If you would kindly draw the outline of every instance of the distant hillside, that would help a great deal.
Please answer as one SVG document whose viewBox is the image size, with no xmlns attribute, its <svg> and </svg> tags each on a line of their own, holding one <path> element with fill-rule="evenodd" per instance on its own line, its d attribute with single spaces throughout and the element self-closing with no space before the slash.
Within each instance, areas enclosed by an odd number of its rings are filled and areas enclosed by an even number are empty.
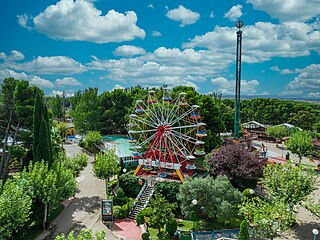
<svg viewBox="0 0 320 240">
<path fill-rule="evenodd" d="M 244 100 L 248 100 L 256 98 L 267 98 L 272 99 L 272 98 L 284 100 L 302 101 L 308 102 L 316 104 L 319 103 L 320 105 L 320 98 L 302 97 L 285 96 L 271 95 L 241 95 L 241 99 Z M 234 99 L 234 95 L 222 95 L 222 99 Z"/>
</svg>

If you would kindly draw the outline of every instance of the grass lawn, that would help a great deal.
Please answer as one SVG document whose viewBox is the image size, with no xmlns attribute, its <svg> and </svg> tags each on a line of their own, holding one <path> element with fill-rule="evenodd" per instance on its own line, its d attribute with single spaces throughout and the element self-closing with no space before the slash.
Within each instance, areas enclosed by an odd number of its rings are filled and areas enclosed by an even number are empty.
<svg viewBox="0 0 320 240">
<path fill-rule="evenodd" d="M 158 229 L 150 228 L 149 226 L 148 231 L 150 235 L 150 239 L 153 240 L 172 240 L 172 238 L 170 238 L 170 237 L 166 235 L 165 229 L 161 229 L 161 235 L 158 235 Z"/>
<path fill-rule="evenodd" d="M 13 239 L 20 240 L 32 240 L 36 238 L 43 230 L 42 223 L 35 223 L 35 222 L 32 224 L 34 225 L 29 228 L 27 228 L 23 231 L 18 232 L 17 236 Z M 48 216 L 47 221 L 50 223 L 63 211 L 64 207 L 63 205 L 60 205 Z"/>
</svg>

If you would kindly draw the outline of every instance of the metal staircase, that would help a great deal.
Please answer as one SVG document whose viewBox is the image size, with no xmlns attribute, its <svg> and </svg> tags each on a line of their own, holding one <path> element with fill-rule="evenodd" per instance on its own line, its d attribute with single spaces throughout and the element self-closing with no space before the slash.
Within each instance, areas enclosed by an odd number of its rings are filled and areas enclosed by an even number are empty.
<svg viewBox="0 0 320 240">
<path fill-rule="evenodd" d="M 135 219 L 137 214 L 147 206 L 149 202 L 150 197 L 153 195 L 154 191 L 155 182 L 157 182 L 153 179 L 147 179 L 136 199 L 133 207 L 129 214 L 129 218 Z"/>
</svg>

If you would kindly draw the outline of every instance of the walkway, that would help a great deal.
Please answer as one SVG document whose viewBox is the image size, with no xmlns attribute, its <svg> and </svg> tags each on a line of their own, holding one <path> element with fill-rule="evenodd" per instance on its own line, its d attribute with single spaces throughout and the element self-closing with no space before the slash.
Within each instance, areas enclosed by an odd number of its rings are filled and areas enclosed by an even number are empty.
<svg viewBox="0 0 320 240">
<path fill-rule="evenodd" d="M 36 240 L 51 239 L 62 233 L 68 233 L 72 230 L 77 232 L 84 228 L 87 229 L 91 229 L 95 232 L 105 230 L 107 234 L 106 239 L 111 240 L 119 239 L 113 235 L 110 229 L 103 225 L 101 219 L 101 201 L 105 196 L 105 185 L 103 180 L 100 180 L 93 176 L 92 171 L 93 156 L 89 156 L 89 163 L 88 165 L 77 179 L 78 187 L 77 193 L 70 203 L 52 223 L 54 227 L 51 231 L 47 230 L 37 237 Z M 77 153 L 81 153 L 81 148 L 72 144 L 66 144 L 64 147 L 68 155 L 72 156 Z"/>
</svg>

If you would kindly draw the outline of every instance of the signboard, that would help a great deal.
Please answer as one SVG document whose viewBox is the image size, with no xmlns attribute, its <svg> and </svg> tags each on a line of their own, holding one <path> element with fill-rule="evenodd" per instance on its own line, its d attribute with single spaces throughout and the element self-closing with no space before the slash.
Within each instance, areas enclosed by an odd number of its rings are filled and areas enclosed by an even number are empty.
<svg viewBox="0 0 320 240">
<path fill-rule="evenodd" d="M 113 210 L 112 212 L 113 201 L 111 200 L 102 200 L 102 221 L 113 221 Z"/>
</svg>

